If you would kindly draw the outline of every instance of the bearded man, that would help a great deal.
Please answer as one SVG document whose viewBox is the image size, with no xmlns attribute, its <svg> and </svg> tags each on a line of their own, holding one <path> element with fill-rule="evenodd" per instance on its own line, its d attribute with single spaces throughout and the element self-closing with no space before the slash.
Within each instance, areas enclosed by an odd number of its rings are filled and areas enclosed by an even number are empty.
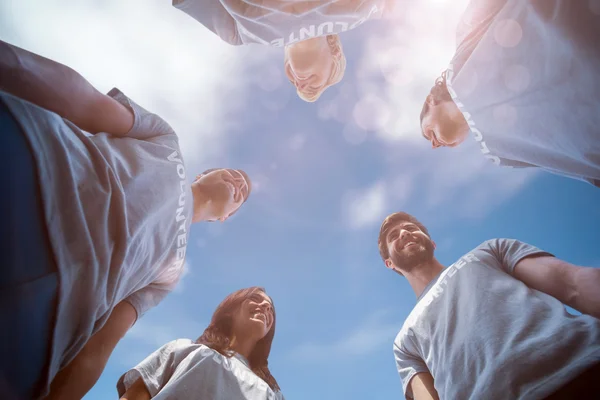
<svg viewBox="0 0 600 400">
<path fill-rule="evenodd" d="M 418 400 L 440 399 L 566 399 L 587 398 L 591 394 L 600 392 L 600 295 L 600 269 L 572 265 L 528 244 L 511 239 L 493 239 L 483 243 L 447 268 L 434 257 L 435 245 L 425 227 L 411 215 L 399 211 L 387 217 L 381 227 L 378 243 L 381 256 L 386 266 L 406 278 L 417 296 L 417 303 L 394 341 L 394 354 L 406 398 Z M 567 312 L 565 304 L 581 312 L 577 317 Z"/>
</svg>

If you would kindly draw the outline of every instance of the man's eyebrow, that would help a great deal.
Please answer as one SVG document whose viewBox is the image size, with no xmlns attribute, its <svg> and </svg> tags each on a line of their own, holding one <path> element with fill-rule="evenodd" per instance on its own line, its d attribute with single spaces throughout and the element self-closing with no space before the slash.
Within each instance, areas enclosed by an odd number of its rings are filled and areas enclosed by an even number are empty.
<svg viewBox="0 0 600 400">
<path fill-rule="evenodd" d="M 405 222 L 391 228 L 387 233 L 386 236 L 387 239 L 391 233 L 401 228 L 408 227 L 416 227 L 416 224 L 409 222 Z"/>
</svg>

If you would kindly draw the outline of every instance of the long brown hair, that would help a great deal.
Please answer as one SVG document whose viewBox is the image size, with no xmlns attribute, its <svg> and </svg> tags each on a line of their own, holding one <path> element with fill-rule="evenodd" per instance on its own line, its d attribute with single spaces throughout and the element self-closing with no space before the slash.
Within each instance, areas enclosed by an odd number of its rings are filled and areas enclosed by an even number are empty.
<svg viewBox="0 0 600 400">
<path fill-rule="evenodd" d="M 231 348 L 232 330 L 233 315 L 247 298 L 258 292 L 267 293 L 262 287 L 249 287 L 251 288 L 241 289 L 227 296 L 217 307 L 213 315 L 210 323 L 203 333 L 196 341 L 196 343 L 205 345 L 227 357 L 233 356 L 234 352 Z M 268 360 L 275 331 L 276 322 L 275 309 L 273 304 L 273 322 L 271 328 L 264 338 L 257 342 L 248 359 L 251 370 L 268 384 L 272 390 L 277 391 L 281 390 L 276 380 L 272 375 L 268 367 Z"/>
</svg>

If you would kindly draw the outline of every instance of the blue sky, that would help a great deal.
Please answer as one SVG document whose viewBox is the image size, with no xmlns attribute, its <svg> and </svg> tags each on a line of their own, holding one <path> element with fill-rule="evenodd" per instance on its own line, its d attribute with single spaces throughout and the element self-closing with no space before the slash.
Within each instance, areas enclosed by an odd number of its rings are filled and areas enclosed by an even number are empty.
<svg viewBox="0 0 600 400">
<path fill-rule="evenodd" d="M 243 168 L 251 175 L 256 188 L 244 208 L 226 223 L 194 225 L 189 242 L 187 272 L 176 291 L 138 322 L 117 347 L 103 374 L 85 400 L 116 398 L 115 385 L 118 377 L 164 343 L 180 337 L 196 338 L 201 334 L 217 304 L 232 291 L 252 285 L 264 286 L 275 302 L 279 322 L 269 365 L 287 399 L 377 399 L 403 398 L 392 352 L 392 341 L 416 301 L 407 281 L 384 268 L 376 247 L 379 224 L 388 213 L 401 210 L 411 212 L 427 226 L 438 245 L 436 256 L 447 266 L 481 242 L 494 237 L 512 237 L 534 244 L 572 263 L 600 267 L 600 191 L 588 184 L 536 171 L 502 169 L 487 163 L 472 140 L 460 148 L 431 150 L 418 131 L 418 114 L 423 100 L 437 75 L 444 69 L 454 50 L 454 28 L 467 1 L 424 0 L 407 3 L 386 21 L 368 23 L 342 36 L 349 66 L 343 83 L 328 90 L 316 104 L 299 101 L 282 73 L 282 50 L 259 47 L 237 48 L 226 45 L 186 15 L 170 7 L 169 0 L 81 1 L 75 4 L 58 0 L 7 0 L 0 5 L 0 38 L 70 65 L 104 92 L 116 85 L 144 107 L 164 117 L 179 133 L 190 175 L 211 167 Z"/>
</svg>

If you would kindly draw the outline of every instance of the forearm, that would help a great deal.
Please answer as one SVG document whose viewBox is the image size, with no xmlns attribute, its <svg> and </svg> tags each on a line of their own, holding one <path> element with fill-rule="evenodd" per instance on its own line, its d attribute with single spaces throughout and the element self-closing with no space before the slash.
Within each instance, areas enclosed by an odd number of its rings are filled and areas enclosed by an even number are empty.
<svg viewBox="0 0 600 400">
<path fill-rule="evenodd" d="M 91 354 L 84 349 L 69 364 L 56 375 L 51 384 L 50 393 L 45 400 L 77 400 L 82 399 L 87 392 L 95 385 L 105 367 L 108 357 Z"/>
<path fill-rule="evenodd" d="M 123 129 L 123 120 L 119 117 L 122 113 L 113 113 L 114 105 L 104 104 L 111 100 L 96 90 L 90 83 L 74 70 L 64 65 L 4 42 L 0 40 L 0 89 L 55 113 L 72 122 L 80 128 L 91 133 L 96 133 L 101 131 L 124 134 Z"/>
<path fill-rule="evenodd" d="M 571 306 L 582 313 L 590 315 L 600 319 L 600 268 L 580 268 L 575 277 L 576 296 Z"/>
<path fill-rule="evenodd" d="M 91 337 L 84 347 L 72 361 L 56 375 L 51 384 L 50 393 L 46 400 L 60 400 L 81 399 L 94 385 L 102 373 L 109 358 L 117 344 L 136 320 L 137 314 L 132 305 L 123 301 L 113 309 L 109 318 L 103 327 Z"/>
<path fill-rule="evenodd" d="M 119 400 L 148 400 L 151 398 L 150 394 L 145 385 L 144 381 L 139 377 L 131 386 L 127 391 Z"/>
</svg>

